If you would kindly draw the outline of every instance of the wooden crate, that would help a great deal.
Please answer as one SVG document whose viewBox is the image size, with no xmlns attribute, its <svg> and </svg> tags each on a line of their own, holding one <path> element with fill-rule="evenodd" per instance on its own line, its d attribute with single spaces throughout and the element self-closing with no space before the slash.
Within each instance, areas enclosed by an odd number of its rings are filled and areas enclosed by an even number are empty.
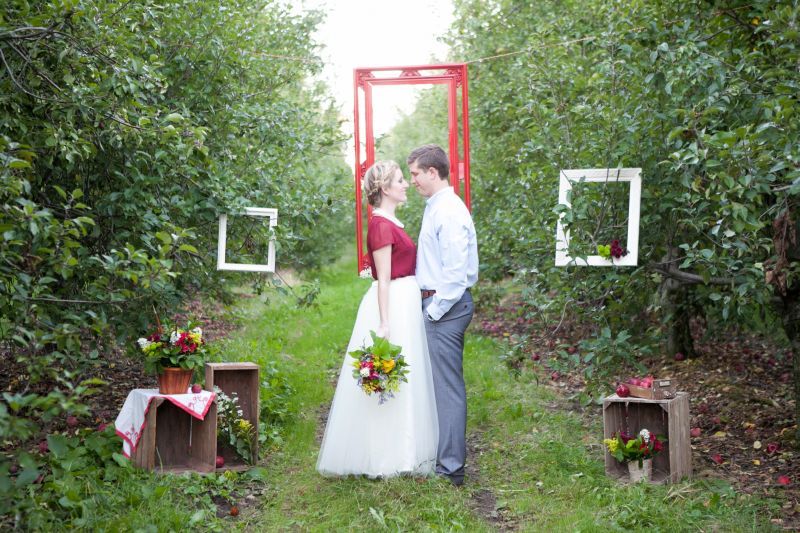
<svg viewBox="0 0 800 533">
<path fill-rule="evenodd" d="M 257 458 L 258 450 L 259 396 L 259 367 L 256 363 L 242 362 L 228 362 L 226 363 L 205 363 L 205 389 L 213 392 L 214 386 L 218 387 L 227 395 L 232 397 L 234 392 L 238 398 L 238 403 L 243 413 L 243 418 L 249 421 L 255 429 L 253 447 Z M 217 454 L 223 456 L 226 466 L 222 469 L 243 470 L 249 467 L 228 443 L 220 439 L 217 443 Z"/>
<path fill-rule="evenodd" d="M 168 473 L 176 473 L 190 471 L 211 472 L 215 470 L 217 423 L 216 404 L 212 403 L 204 419 L 198 420 L 166 399 L 157 397 L 152 399 L 145 420 L 144 428 L 137 446 L 131 458 L 134 465 L 144 469 Z"/>
<path fill-rule="evenodd" d="M 669 379 L 655 379 L 651 387 L 642 387 L 634 385 L 630 383 L 624 383 L 628 387 L 630 392 L 630 396 L 640 398 L 660 400 L 674 398 L 676 393 L 674 380 Z"/>
<path fill-rule="evenodd" d="M 604 438 L 609 438 L 615 433 L 621 431 L 632 434 L 644 428 L 657 435 L 664 435 L 668 440 L 664 450 L 653 458 L 653 483 L 676 483 L 685 477 L 690 478 L 692 474 L 690 436 L 689 395 L 684 392 L 677 392 L 674 398 L 669 399 L 655 400 L 631 397 L 621 398 L 615 394 L 605 398 L 603 404 Z M 605 469 L 607 475 L 620 479 L 628 479 L 627 465 L 619 462 L 606 450 L 605 455 Z"/>
</svg>

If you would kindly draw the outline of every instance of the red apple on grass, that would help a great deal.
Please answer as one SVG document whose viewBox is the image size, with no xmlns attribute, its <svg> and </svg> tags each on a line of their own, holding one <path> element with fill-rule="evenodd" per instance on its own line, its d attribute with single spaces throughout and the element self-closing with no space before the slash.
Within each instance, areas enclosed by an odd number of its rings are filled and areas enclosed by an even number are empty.
<svg viewBox="0 0 800 533">
<path fill-rule="evenodd" d="M 77 426 L 79 422 L 77 417 L 76 417 L 72 415 L 67 417 L 66 422 L 67 426 L 73 428 Z"/>
<path fill-rule="evenodd" d="M 790 476 L 782 475 L 777 478 L 777 481 L 780 485 L 787 486 L 791 483 L 791 479 L 788 477 Z"/>
<path fill-rule="evenodd" d="M 718 465 L 722 464 L 724 461 L 723 457 L 719 454 L 715 454 L 711 456 L 711 460 Z"/>
</svg>

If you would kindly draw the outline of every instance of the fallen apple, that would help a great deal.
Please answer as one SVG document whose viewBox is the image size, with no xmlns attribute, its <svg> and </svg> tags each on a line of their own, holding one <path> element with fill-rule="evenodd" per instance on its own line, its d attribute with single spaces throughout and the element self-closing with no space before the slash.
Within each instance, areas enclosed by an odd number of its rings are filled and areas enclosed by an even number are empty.
<svg viewBox="0 0 800 533">
<path fill-rule="evenodd" d="M 711 460 L 715 463 L 719 465 L 723 463 L 724 461 L 723 457 L 719 454 L 715 454 L 711 456 Z"/>
<path fill-rule="evenodd" d="M 218 455 L 216 458 L 215 465 L 216 463 L 216 468 L 221 468 L 224 466 L 225 462 L 224 458 L 223 457 Z"/>
<path fill-rule="evenodd" d="M 782 475 L 777 478 L 778 483 L 781 485 L 787 486 L 791 483 L 791 479 L 787 476 L 786 475 Z"/>
<path fill-rule="evenodd" d="M 71 415 L 67 417 L 66 422 L 67 426 L 73 428 L 77 426 L 79 422 L 77 417 Z"/>
<path fill-rule="evenodd" d="M 695 438 L 700 436 L 701 434 L 701 428 L 697 427 L 690 429 L 690 436 Z"/>
<path fill-rule="evenodd" d="M 681 352 L 676 352 L 674 355 L 674 360 L 677 361 L 682 361 L 686 359 L 685 355 Z"/>
<path fill-rule="evenodd" d="M 41 454 L 45 454 L 49 452 L 49 448 L 48 444 L 46 440 L 41 440 L 38 445 L 38 449 Z"/>
<path fill-rule="evenodd" d="M 230 510 L 230 515 L 233 516 L 238 516 L 239 514 L 239 508 L 236 506 L 232 506 Z"/>
<path fill-rule="evenodd" d="M 537 353 L 535 353 L 531 355 L 531 360 L 535 362 L 540 360 L 541 358 L 539 354 Z"/>
<path fill-rule="evenodd" d="M 619 384 L 616 389 L 616 393 L 618 397 L 628 397 L 630 394 L 630 390 L 628 386 L 624 384 Z"/>
<path fill-rule="evenodd" d="M 779 444 L 772 442 L 774 443 L 768 443 L 766 449 L 767 453 L 772 454 L 773 454 L 778 451 L 779 447 Z"/>
<path fill-rule="evenodd" d="M 551 379 L 553 380 L 557 380 L 561 377 L 560 376 L 559 372 L 555 371 L 551 373 Z"/>
</svg>

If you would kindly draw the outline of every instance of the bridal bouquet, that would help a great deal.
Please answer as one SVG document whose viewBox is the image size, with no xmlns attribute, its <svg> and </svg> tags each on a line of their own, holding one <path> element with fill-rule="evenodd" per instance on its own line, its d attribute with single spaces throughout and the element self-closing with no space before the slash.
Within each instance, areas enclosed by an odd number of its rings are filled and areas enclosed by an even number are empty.
<svg viewBox="0 0 800 533">
<path fill-rule="evenodd" d="M 407 382 L 408 364 L 401 353 L 402 347 L 391 344 L 387 339 L 377 336 L 375 332 L 371 330 L 372 346 L 366 347 L 350 352 L 349 355 L 355 359 L 353 363 L 353 376 L 366 395 L 379 394 L 381 404 L 394 396 L 394 392 L 398 391 L 401 382 Z"/>
</svg>

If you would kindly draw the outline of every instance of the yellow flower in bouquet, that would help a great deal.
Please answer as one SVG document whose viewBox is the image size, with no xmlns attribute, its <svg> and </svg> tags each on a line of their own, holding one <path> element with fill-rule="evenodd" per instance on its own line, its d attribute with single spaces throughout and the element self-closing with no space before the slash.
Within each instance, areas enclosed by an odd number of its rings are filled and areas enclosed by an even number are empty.
<svg viewBox="0 0 800 533">
<path fill-rule="evenodd" d="M 401 353 L 402 347 L 393 345 L 386 339 L 377 336 L 375 332 L 371 331 L 373 345 L 350 352 L 349 355 L 355 359 L 353 363 L 353 376 L 356 380 L 358 385 L 368 395 L 377 393 L 380 397 L 379 403 L 383 403 L 393 396 L 399 389 L 400 382 L 407 382 L 408 364 Z"/>
</svg>

